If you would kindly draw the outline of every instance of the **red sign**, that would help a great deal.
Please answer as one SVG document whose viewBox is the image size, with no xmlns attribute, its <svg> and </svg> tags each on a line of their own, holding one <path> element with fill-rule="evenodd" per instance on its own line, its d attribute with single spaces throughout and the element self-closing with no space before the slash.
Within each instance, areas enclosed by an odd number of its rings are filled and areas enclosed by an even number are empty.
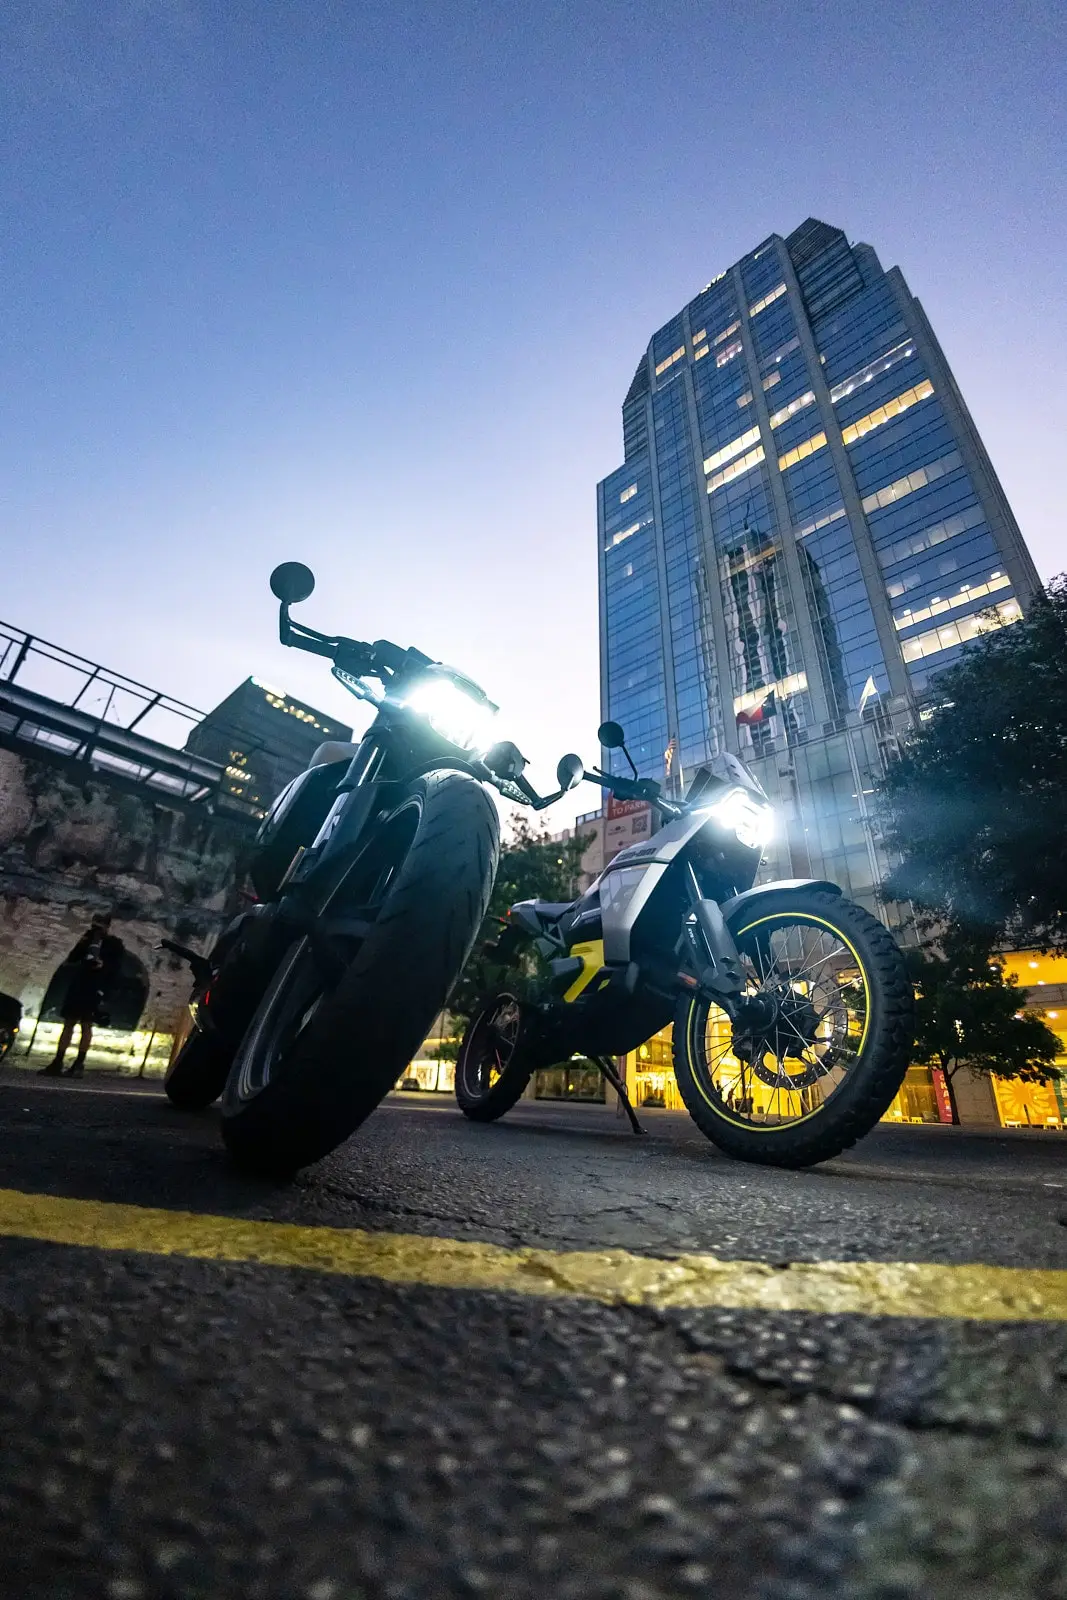
<svg viewBox="0 0 1067 1600">
<path fill-rule="evenodd" d="M 618 801 L 609 796 L 604 832 L 604 862 L 605 866 L 623 849 L 647 839 L 651 833 L 651 807 L 648 802 L 633 800 Z"/>
<path fill-rule="evenodd" d="M 644 812 L 651 811 L 650 803 L 646 801 L 633 799 L 620 799 L 609 793 L 607 800 L 607 807 L 606 818 L 610 821 Z"/>
<path fill-rule="evenodd" d="M 952 1124 L 953 1120 L 952 1104 L 948 1086 L 943 1069 L 934 1068 L 931 1073 L 940 1123 Z"/>
</svg>

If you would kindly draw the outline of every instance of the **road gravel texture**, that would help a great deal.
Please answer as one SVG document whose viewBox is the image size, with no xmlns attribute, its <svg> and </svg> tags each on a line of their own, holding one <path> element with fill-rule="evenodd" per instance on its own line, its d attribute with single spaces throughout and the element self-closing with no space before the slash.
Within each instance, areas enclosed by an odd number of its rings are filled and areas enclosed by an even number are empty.
<svg viewBox="0 0 1067 1600">
<path fill-rule="evenodd" d="M 0 1591 L 14 1596 L 418 1600 L 452 1596 L 624 1600 L 696 1595 L 897 1600 L 1067 1596 L 1067 1326 L 729 1311 L 674 1311 L 393 1284 L 317 1272 L 108 1252 L 5 1237 L 0 1242 Z M 397 1096 L 341 1151 L 284 1189 L 245 1182 L 225 1165 L 214 1116 L 178 1118 L 157 1093 L 111 1082 L 43 1086 L 10 1071 L 0 1084 L 0 1188 L 232 1216 L 573 1250 L 609 1246 L 654 1255 L 699 1251 L 776 1263 L 818 1260 L 960 1262 L 1067 1269 L 1067 1143 L 1052 1135 L 971 1135 L 959 1130 L 880 1129 L 856 1152 L 811 1174 L 776 1173 L 726 1162 L 682 1118 L 654 1116 L 640 1142 L 603 1109 L 524 1105 L 496 1128 L 471 1127 L 436 1099 Z"/>
</svg>

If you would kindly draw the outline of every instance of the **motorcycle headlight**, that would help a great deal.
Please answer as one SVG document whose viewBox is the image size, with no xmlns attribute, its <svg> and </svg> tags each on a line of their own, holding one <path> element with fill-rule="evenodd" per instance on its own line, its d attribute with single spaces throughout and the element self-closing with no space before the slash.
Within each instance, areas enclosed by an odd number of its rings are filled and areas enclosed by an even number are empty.
<svg viewBox="0 0 1067 1600">
<path fill-rule="evenodd" d="M 403 704 L 423 718 L 444 738 L 463 749 L 474 752 L 486 749 L 492 742 L 493 722 L 497 709 L 485 701 L 476 699 L 451 679 L 433 676 L 414 686 L 404 697 Z"/>
<path fill-rule="evenodd" d="M 746 789 L 738 787 L 731 790 L 715 804 L 703 809 L 719 823 L 733 832 L 742 846 L 748 849 L 763 849 L 773 833 L 774 817 L 772 808 L 762 803 Z"/>
</svg>

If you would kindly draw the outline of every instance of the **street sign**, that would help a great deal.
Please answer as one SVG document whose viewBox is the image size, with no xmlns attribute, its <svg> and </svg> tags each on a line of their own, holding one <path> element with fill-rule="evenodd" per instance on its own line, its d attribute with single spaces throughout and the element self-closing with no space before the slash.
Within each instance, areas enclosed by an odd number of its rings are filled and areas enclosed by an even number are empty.
<svg viewBox="0 0 1067 1600">
<path fill-rule="evenodd" d="M 649 802 L 635 799 L 619 799 L 613 794 L 609 794 L 607 800 L 607 808 L 606 817 L 610 821 L 633 815 L 650 813 L 651 808 Z"/>
<path fill-rule="evenodd" d="M 605 866 L 624 848 L 648 838 L 651 833 L 651 806 L 647 801 L 631 800 L 619 800 L 609 795 L 605 820 L 604 839 L 604 862 Z"/>
</svg>

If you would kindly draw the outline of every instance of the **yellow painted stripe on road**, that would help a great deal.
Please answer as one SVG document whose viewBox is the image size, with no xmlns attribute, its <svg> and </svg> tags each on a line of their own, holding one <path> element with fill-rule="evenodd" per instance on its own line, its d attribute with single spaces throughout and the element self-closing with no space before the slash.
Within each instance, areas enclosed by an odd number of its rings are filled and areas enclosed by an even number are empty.
<svg viewBox="0 0 1067 1600">
<path fill-rule="evenodd" d="M 696 1255 L 657 1259 L 619 1250 L 564 1252 L 533 1248 L 507 1249 L 490 1244 L 439 1237 L 370 1232 L 207 1215 L 0 1190 L 0 1235 L 96 1249 L 300 1269 L 440 1288 L 509 1292 L 541 1297 L 576 1298 L 665 1309 L 711 1307 L 818 1313 L 1018 1321 L 1067 1321 L 1067 1271 L 901 1262 L 802 1262 L 779 1268 L 757 1262 Z"/>
</svg>

